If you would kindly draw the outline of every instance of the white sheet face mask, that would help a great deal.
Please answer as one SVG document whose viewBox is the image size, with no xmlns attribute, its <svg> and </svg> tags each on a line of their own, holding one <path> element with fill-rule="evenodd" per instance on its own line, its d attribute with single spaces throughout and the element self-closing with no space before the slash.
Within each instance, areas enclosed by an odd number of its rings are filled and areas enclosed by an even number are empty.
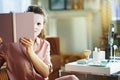
<svg viewBox="0 0 120 80">
<path fill-rule="evenodd" d="M 42 29 L 43 29 L 44 21 L 44 16 L 39 14 L 34 14 L 34 38 L 35 38 L 40 34 Z"/>
</svg>

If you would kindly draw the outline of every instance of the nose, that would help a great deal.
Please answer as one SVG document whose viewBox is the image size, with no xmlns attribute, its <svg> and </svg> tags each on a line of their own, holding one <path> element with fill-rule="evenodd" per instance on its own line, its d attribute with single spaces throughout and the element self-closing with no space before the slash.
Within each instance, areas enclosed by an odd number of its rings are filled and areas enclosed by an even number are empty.
<svg viewBox="0 0 120 80">
<path fill-rule="evenodd" d="M 39 29 L 39 28 L 37 24 L 34 24 L 34 29 Z"/>
</svg>

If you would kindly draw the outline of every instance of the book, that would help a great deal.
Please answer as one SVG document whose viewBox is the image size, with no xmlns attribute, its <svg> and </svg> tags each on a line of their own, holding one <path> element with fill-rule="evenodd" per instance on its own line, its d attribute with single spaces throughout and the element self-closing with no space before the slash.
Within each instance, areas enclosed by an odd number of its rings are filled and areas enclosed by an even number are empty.
<svg viewBox="0 0 120 80">
<path fill-rule="evenodd" d="M 20 38 L 25 37 L 33 39 L 34 37 L 34 19 L 33 14 L 32 12 L 28 12 L 26 13 L 4 13 L 0 14 L 0 37 L 2 37 L 3 41 L 8 42 L 18 42 Z"/>
</svg>

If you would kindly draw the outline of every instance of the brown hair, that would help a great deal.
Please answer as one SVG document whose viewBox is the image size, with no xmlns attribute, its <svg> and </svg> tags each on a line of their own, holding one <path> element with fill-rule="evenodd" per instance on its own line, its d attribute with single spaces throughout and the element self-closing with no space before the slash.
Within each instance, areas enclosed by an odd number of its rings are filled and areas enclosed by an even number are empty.
<svg viewBox="0 0 120 80">
<path fill-rule="evenodd" d="M 33 12 L 37 14 L 40 14 L 44 16 L 44 26 L 42 30 L 41 31 L 41 32 L 38 37 L 43 38 L 41 39 L 45 39 L 45 25 L 47 20 L 47 16 L 45 11 L 46 10 L 41 7 L 42 6 L 37 6 L 33 5 L 35 6 L 29 6 L 27 12 Z"/>
</svg>

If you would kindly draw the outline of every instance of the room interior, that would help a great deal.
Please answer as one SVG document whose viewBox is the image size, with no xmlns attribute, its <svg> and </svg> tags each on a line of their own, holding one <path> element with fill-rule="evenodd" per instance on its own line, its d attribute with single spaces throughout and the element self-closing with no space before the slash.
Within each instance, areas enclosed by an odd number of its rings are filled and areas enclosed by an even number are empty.
<svg viewBox="0 0 120 80">
<path fill-rule="evenodd" d="M 108 39 L 108 34 L 110 30 L 110 24 L 114 24 L 115 30 L 114 32 L 116 36 L 117 35 L 114 39 L 119 39 L 120 29 L 118 24 L 120 23 L 119 18 L 120 16 L 118 15 L 114 15 L 118 13 L 118 11 L 113 9 L 120 8 L 118 7 L 118 2 L 120 0 L 113 0 L 115 1 L 114 5 L 117 5 L 117 6 L 113 6 L 113 4 L 112 0 L 111 2 L 108 0 L 57 0 L 54 4 L 55 0 L 27 0 L 31 2 L 27 4 L 38 5 L 42 5 L 46 10 L 48 14 L 48 23 L 46 28 L 47 30 L 47 35 L 46 39 L 50 42 L 51 48 L 51 59 L 53 66 L 53 72 L 49 75 L 50 80 L 53 80 L 58 77 L 61 76 L 60 71 L 61 69 L 65 70 L 64 69 L 65 64 L 71 62 L 82 59 L 86 59 L 88 56 L 88 55 L 86 56 L 85 54 L 85 50 L 91 50 L 91 55 L 89 55 L 89 57 L 92 58 L 92 53 L 95 47 L 99 48 L 101 51 L 105 51 L 109 44 Z M 109 52 L 110 51 L 108 51 L 105 56 L 108 58 Z M 118 45 L 118 51 L 119 49 L 119 40 L 116 45 Z M 71 73 L 63 73 L 63 75 L 67 75 Z M 78 73 L 73 73 L 75 74 L 79 76 Z M 109 78 L 109 80 L 114 80 L 115 79 L 111 79 Z M 58 6 L 54 5 L 58 3 Z M 79 74 L 82 76 L 83 76 L 83 74 Z M 85 80 L 81 78 L 80 80 Z M 0 9 L 1 12 L 3 10 L 1 9 Z M 90 79 L 93 80 L 95 79 Z M 108 79 L 104 79 L 107 80 L 108 80 Z M 59 4 L 60 2 L 60 6 Z"/>
<path fill-rule="evenodd" d="M 118 34 L 119 34 L 119 28 L 117 22 L 117 20 L 114 14 L 116 14 L 119 12 L 116 10 L 114 11 L 112 2 L 109 2 L 109 0 L 83 0 L 83 2 L 82 4 L 78 2 L 78 3 L 84 7 L 80 8 L 64 9 L 57 10 L 53 8 L 52 10 L 50 7 L 51 6 L 45 3 L 51 3 L 48 1 L 42 1 L 42 3 L 48 10 L 48 26 L 47 33 L 49 37 L 59 37 L 60 50 L 61 62 L 62 68 L 64 67 L 66 63 L 72 62 L 77 60 L 86 58 L 86 56 L 82 54 L 84 54 L 84 50 L 91 50 L 91 52 L 93 51 L 95 47 L 97 47 L 104 51 L 106 51 L 106 53 L 105 57 L 108 58 L 109 58 L 109 51 L 105 49 L 108 45 L 108 34 L 110 30 L 110 24 L 114 24 L 115 28 L 115 33 Z M 116 1 L 115 5 L 117 5 L 117 0 Z M 69 73 L 63 73 L 66 74 L 71 74 Z M 89 56 L 92 57 L 92 54 Z M 73 1 L 78 1 L 76 0 L 75 0 Z M 116 12 L 116 13 L 113 12 L 117 11 Z M 116 38 L 115 38 L 113 39 L 118 39 Z M 119 45 L 118 42 L 117 45 Z M 77 0 L 79 1 L 81 0 Z M 76 74 L 75 72 L 74 74 Z"/>
<path fill-rule="evenodd" d="M 81 0 L 75 0 L 72 2 L 74 5 L 74 7 L 67 6 L 67 9 L 66 7 L 61 9 L 57 9 L 53 7 L 50 6 L 52 6 L 50 1 L 52 1 L 53 0 L 49 0 L 43 1 L 42 0 L 40 1 L 48 11 L 48 22 L 47 33 L 49 37 L 56 38 L 54 37 L 59 38 L 60 56 L 60 64 L 61 62 L 60 68 L 58 68 L 58 65 L 57 67 L 60 72 L 61 68 L 64 68 L 65 64 L 71 62 L 81 59 L 83 59 L 87 57 L 84 55 L 84 50 L 89 50 L 93 51 L 95 47 L 97 47 L 104 51 L 105 51 L 105 49 L 108 45 L 108 36 L 110 25 L 111 24 L 113 23 L 115 26 L 115 33 L 118 34 L 119 34 L 119 28 L 114 14 L 116 14 L 119 12 L 116 10 L 114 11 L 112 2 L 109 2 L 109 0 L 82 0 L 83 1 L 82 3 L 80 2 Z M 74 1 L 78 1 L 78 4 L 82 6 L 83 7 L 75 7 Z M 66 74 L 63 70 L 63 73 L 64 75 L 73 74 L 73 73 L 66 72 Z M 117 3 L 118 0 L 116 0 L 116 1 L 115 5 L 119 5 Z M 74 73 L 74 74 L 79 75 L 78 73 Z M 111 78 L 106 78 L 106 80 L 110 79 Z M 115 79 L 117 79 L 112 77 L 113 80 Z M 58 64 L 56 62 L 55 65 L 57 65 Z M 105 53 L 108 54 L 109 54 L 109 52 Z M 89 56 L 92 57 L 92 54 Z M 105 57 L 108 58 L 108 55 Z M 52 57 L 54 61 L 55 62 L 54 58 Z M 56 79 L 54 78 L 52 77 L 52 79 Z M 59 74 L 58 74 L 59 76 L 61 75 Z M 102 75 L 101 78 L 102 80 Z M 80 79 L 82 80 L 81 77 Z M 58 57 L 57 59 L 59 59 Z M 84 80 L 84 78 L 82 79 Z M 117 13 L 114 13 L 115 12 Z"/>
</svg>

